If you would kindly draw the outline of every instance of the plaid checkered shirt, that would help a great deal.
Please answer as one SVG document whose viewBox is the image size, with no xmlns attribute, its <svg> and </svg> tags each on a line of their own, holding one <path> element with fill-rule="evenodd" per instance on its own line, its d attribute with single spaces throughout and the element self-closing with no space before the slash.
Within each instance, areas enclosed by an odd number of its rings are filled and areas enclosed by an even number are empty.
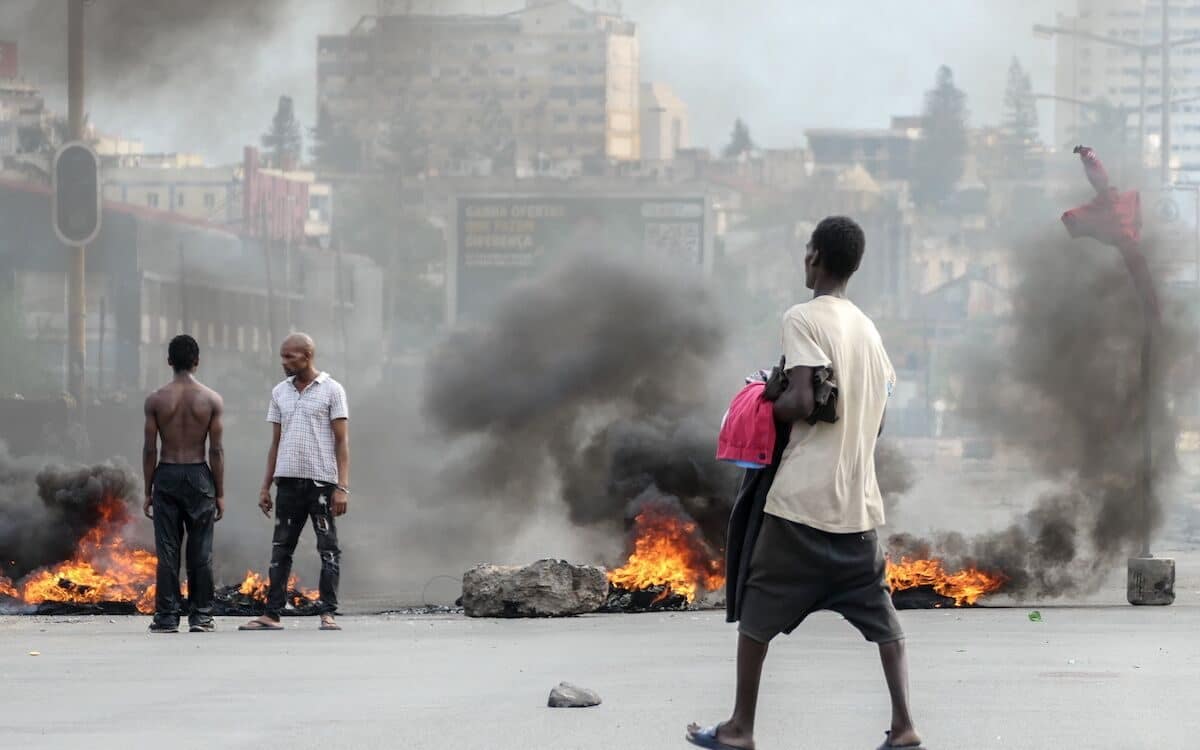
<svg viewBox="0 0 1200 750">
<path fill-rule="evenodd" d="M 281 434 L 274 474 L 276 478 L 310 479 L 336 485 L 338 480 L 333 420 L 348 419 L 348 404 L 344 387 L 325 372 L 321 373 L 303 392 L 298 392 L 291 377 L 274 387 L 266 421 L 281 424 Z"/>
</svg>

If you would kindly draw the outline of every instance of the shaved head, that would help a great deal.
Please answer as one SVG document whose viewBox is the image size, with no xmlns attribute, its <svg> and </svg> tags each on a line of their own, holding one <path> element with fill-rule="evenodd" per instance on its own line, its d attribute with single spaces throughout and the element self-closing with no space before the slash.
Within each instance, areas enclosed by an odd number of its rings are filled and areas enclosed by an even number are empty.
<svg viewBox="0 0 1200 750">
<path fill-rule="evenodd" d="M 299 349 L 311 357 L 315 357 L 315 343 L 310 335 L 303 333 L 295 333 L 288 336 L 284 341 L 281 348 L 286 349 Z"/>
<path fill-rule="evenodd" d="M 285 372 L 289 377 L 312 371 L 312 364 L 315 357 L 315 343 L 309 335 L 302 333 L 295 333 L 290 335 L 285 339 L 280 348 L 281 363 Z"/>
</svg>

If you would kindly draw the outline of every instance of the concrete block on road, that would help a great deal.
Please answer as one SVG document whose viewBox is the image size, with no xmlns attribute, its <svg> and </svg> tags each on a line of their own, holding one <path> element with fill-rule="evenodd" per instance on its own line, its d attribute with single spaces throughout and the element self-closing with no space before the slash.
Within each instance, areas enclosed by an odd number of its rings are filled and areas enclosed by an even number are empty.
<svg viewBox="0 0 1200 750">
<path fill-rule="evenodd" d="M 1131 605 L 1171 605 L 1175 599 L 1175 560 L 1168 558 L 1139 558 L 1128 559 L 1127 580 L 1127 599 Z"/>
</svg>

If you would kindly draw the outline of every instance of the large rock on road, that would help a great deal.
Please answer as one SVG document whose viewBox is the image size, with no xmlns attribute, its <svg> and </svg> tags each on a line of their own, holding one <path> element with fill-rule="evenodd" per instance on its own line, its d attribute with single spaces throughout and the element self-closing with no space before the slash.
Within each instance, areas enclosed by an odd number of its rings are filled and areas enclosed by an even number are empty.
<svg viewBox="0 0 1200 750">
<path fill-rule="evenodd" d="M 540 560 L 526 567 L 515 566 L 480 565 L 464 573 L 462 605 L 467 616 L 512 618 L 527 617 L 562 617 L 594 612 L 606 602 L 609 586 L 605 570 L 596 566 L 581 566 L 558 560 Z"/>
</svg>

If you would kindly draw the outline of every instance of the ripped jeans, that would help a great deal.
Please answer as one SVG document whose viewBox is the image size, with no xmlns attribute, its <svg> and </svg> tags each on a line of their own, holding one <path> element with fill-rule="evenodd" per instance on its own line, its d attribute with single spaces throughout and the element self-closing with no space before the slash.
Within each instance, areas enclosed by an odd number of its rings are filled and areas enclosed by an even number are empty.
<svg viewBox="0 0 1200 750">
<path fill-rule="evenodd" d="M 340 570 L 340 555 L 332 507 L 332 494 L 335 487 L 308 479 L 276 478 L 275 524 L 270 568 L 266 615 L 275 619 L 279 618 L 286 605 L 287 586 L 292 567 L 294 551 L 307 520 L 311 518 L 321 562 L 319 585 L 321 614 L 334 614 L 337 609 L 337 592 Z"/>
</svg>

